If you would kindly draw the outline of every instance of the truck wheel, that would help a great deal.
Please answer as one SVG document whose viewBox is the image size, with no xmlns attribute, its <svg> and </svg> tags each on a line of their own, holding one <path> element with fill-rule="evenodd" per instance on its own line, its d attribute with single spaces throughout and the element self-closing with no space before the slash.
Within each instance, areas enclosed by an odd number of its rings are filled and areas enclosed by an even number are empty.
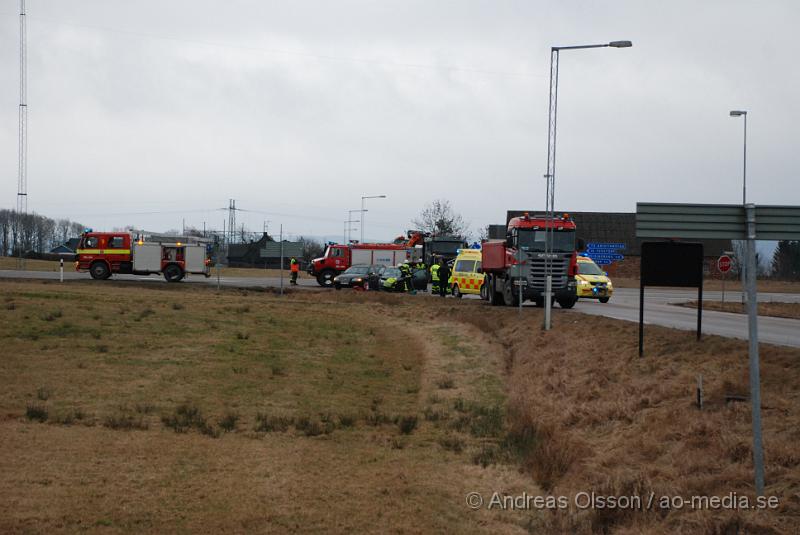
<svg viewBox="0 0 800 535">
<path fill-rule="evenodd" d="M 610 299 L 609 297 L 603 297 L 599 298 L 600 303 L 608 303 Z"/>
<path fill-rule="evenodd" d="M 486 300 L 488 298 L 487 293 L 487 288 L 485 282 L 480 286 L 480 288 L 479 295 L 482 300 Z"/>
<path fill-rule="evenodd" d="M 559 304 L 561 308 L 568 309 L 572 308 L 576 303 L 577 302 L 577 298 L 568 298 L 570 299 L 566 299 L 558 300 L 558 304 Z"/>
<path fill-rule="evenodd" d="M 487 288 L 486 292 L 487 296 L 487 300 L 491 306 L 499 306 L 503 305 L 503 298 L 500 292 L 495 291 L 496 283 L 496 279 L 493 277 L 487 277 L 483 285 Z"/>
<path fill-rule="evenodd" d="M 505 281 L 503 289 L 503 298 L 506 306 L 512 306 L 514 307 L 519 306 L 519 301 L 518 296 L 511 281 Z"/>
<path fill-rule="evenodd" d="M 90 269 L 90 274 L 93 279 L 100 280 L 108 279 L 111 275 L 108 265 L 104 262 L 98 261 L 91 264 Z"/>
<path fill-rule="evenodd" d="M 457 284 L 454 284 L 452 288 L 452 294 L 454 297 L 459 298 L 459 299 L 463 297 L 463 294 L 461 293 L 459 288 Z"/>
<path fill-rule="evenodd" d="M 320 286 L 327 287 L 329 288 L 333 286 L 333 279 L 335 276 L 335 272 L 331 270 L 325 270 L 319 274 L 317 278 L 317 281 Z"/>
<path fill-rule="evenodd" d="M 163 274 L 167 282 L 178 282 L 183 278 L 184 274 L 183 270 L 178 265 L 174 264 L 169 264 L 164 270 Z"/>
</svg>

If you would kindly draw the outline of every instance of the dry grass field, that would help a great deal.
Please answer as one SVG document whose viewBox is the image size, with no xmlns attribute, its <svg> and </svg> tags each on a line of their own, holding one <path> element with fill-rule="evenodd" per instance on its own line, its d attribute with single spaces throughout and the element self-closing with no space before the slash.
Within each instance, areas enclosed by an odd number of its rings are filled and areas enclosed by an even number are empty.
<svg viewBox="0 0 800 535">
<path fill-rule="evenodd" d="M 270 292 L 214 289 L 192 285 L 159 285 L 87 280 L 64 283 L 0 281 L 0 532 L 163 532 L 624 533 L 796 533 L 800 527 L 800 393 L 800 350 L 762 347 L 762 375 L 768 494 L 778 496 L 780 508 L 766 511 L 615 510 L 472 510 L 464 503 L 467 492 L 480 492 L 488 503 L 491 493 L 574 496 L 575 492 L 753 495 L 748 404 L 724 402 L 726 394 L 747 394 L 746 343 L 707 336 L 698 344 L 686 333 L 651 327 L 648 331 L 646 359 L 637 359 L 635 325 L 558 310 L 554 332 L 540 332 L 541 310 L 492 309 L 477 301 L 349 292 L 301 291 L 280 298 Z M 693 406 L 696 374 L 704 374 L 706 410 Z"/>
<path fill-rule="evenodd" d="M 81 531 L 100 527 L 111 532 L 237 531 L 242 532 L 416 532 L 437 531 L 521 533 L 528 519 L 522 514 L 465 510 L 464 495 L 472 489 L 526 489 L 531 483 L 510 464 L 484 468 L 473 460 L 486 442 L 497 442 L 503 431 L 505 408 L 502 360 L 479 336 L 462 340 L 448 324 L 426 325 L 399 296 L 380 296 L 382 300 L 359 305 L 330 301 L 333 292 L 289 296 L 282 300 L 266 292 L 215 291 L 194 286 L 80 282 L 66 284 L 2 281 L 0 396 L 0 532 Z"/>
<path fill-rule="evenodd" d="M 30 271 L 50 271 L 55 272 L 59 270 L 60 263 L 57 261 L 29 259 L 24 259 L 24 269 Z M 0 270 L 15 270 L 19 269 L 19 265 L 20 259 L 14 257 L 0 256 Z M 65 261 L 64 266 L 65 270 L 75 269 L 73 263 Z"/>
<path fill-rule="evenodd" d="M 800 319 L 800 303 L 760 302 L 758 303 L 758 315 L 796 319 Z M 709 301 L 703 300 L 703 309 L 717 311 L 743 314 L 747 313 L 746 306 L 739 302 L 733 302 Z M 697 308 L 697 301 L 690 301 L 680 305 L 692 308 Z"/>
</svg>

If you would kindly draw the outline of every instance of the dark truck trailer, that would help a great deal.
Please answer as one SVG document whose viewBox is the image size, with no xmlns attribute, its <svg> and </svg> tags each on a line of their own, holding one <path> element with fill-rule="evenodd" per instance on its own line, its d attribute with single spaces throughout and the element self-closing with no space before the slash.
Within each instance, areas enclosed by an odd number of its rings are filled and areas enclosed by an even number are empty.
<svg viewBox="0 0 800 535">
<path fill-rule="evenodd" d="M 466 242 L 461 238 L 453 236 L 433 236 L 424 238 L 423 245 L 423 260 L 426 266 L 430 267 L 435 261 L 437 264 L 439 259 L 443 258 L 452 265 L 452 261 L 458 256 L 458 250 L 467 247 Z"/>
</svg>

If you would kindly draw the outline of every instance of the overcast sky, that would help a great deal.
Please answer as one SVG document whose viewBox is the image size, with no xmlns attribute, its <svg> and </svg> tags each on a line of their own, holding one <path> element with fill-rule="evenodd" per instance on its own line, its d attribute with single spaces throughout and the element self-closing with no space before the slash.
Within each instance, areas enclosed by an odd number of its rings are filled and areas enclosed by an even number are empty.
<svg viewBox="0 0 800 535">
<path fill-rule="evenodd" d="M 636 201 L 737 203 L 741 200 L 742 120 L 727 116 L 730 109 L 748 109 L 748 200 L 764 204 L 800 204 L 798 129 L 800 114 L 797 25 L 800 20 L 800 1 L 782 1 L 431 1 L 217 1 L 28 0 L 29 210 L 53 217 L 68 217 L 101 230 L 129 224 L 154 231 L 193 225 L 221 228 L 231 197 L 245 210 L 236 217 L 253 231 L 283 223 L 286 233 L 340 236 L 347 210 L 359 208 L 361 195 L 386 194 L 389 198 L 368 201 L 366 237 L 388 240 L 405 230 L 427 201 L 448 198 L 474 229 L 504 221 L 506 209 L 544 209 L 550 46 L 632 40 L 634 48 L 566 51 L 561 55 L 556 203 L 559 210 L 634 211 Z M 0 12 L 0 206 L 14 208 L 17 187 L 18 39 L 18 1 L 4 0 Z"/>
</svg>

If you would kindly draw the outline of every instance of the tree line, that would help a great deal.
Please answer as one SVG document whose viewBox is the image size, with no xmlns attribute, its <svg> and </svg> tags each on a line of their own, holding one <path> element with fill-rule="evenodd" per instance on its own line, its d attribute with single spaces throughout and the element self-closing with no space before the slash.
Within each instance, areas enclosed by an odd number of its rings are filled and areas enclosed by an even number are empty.
<svg viewBox="0 0 800 535">
<path fill-rule="evenodd" d="M 14 210 L 0 209 L 0 256 L 18 256 L 21 249 L 22 255 L 42 254 L 74 237 L 79 237 L 85 228 L 82 224 L 65 219 L 52 219 L 35 213 L 19 214 Z"/>
</svg>

